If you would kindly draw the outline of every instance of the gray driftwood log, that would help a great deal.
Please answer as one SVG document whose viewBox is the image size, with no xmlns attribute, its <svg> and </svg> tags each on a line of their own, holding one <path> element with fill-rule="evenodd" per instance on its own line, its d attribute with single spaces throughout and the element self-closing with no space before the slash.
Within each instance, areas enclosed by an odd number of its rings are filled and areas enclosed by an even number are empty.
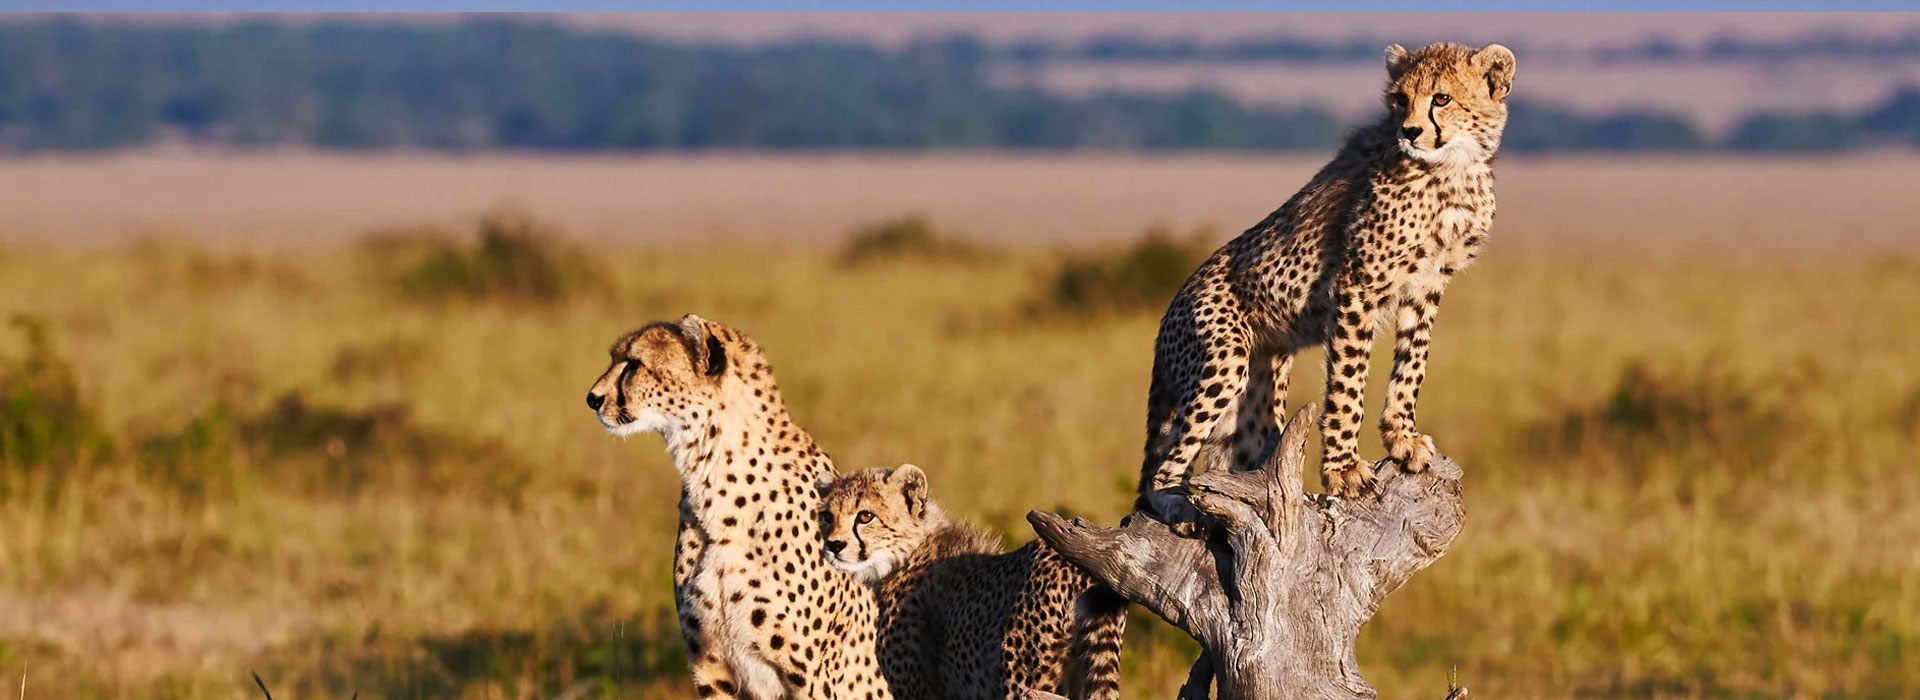
<svg viewBox="0 0 1920 700">
<path fill-rule="evenodd" d="M 1180 697 L 1205 699 L 1210 681 L 1217 682 L 1219 700 L 1356 700 L 1377 698 L 1376 690 L 1359 675 L 1354 645 L 1361 626 L 1374 615 L 1382 599 L 1443 554 L 1461 529 L 1464 514 L 1460 467 L 1441 456 L 1424 473 L 1406 474 L 1388 462 L 1375 463 L 1379 489 L 1357 501 L 1306 495 L 1303 486 L 1304 449 L 1313 422 L 1309 408 L 1293 415 L 1264 469 L 1247 472 L 1208 471 L 1190 479 L 1190 501 L 1213 521 L 1211 542 L 1177 536 L 1164 524 L 1136 515 L 1109 529 L 1035 510 L 1028 515 L 1039 536 L 1121 594 L 1191 634 L 1205 649 Z M 1464 698 L 1464 688 L 1451 688 L 1447 698 Z"/>
</svg>

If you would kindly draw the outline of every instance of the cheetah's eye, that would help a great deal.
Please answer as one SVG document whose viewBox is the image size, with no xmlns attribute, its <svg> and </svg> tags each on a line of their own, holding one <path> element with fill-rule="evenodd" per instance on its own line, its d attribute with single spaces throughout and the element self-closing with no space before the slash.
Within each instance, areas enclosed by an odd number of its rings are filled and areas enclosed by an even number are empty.
<svg viewBox="0 0 1920 700">
<path fill-rule="evenodd" d="M 860 524 L 866 524 L 871 522 L 875 516 L 871 511 L 866 511 L 862 510 L 857 515 L 857 522 Z"/>
<path fill-rule="evenodd" d="M 1409 102 L 1408 96 L 1404 93 L 1396 93 L 1391 98 L 1394 105 L 1397 107 L 1403 108 L 1407 106 Z"/>
<path fill-rule="evenodd" d="M 1437 107 L 1444 107 L 1451 103 L 1451 96 L 1440 92 L 1433 97 L 1433 104 Z"/>
</svg>

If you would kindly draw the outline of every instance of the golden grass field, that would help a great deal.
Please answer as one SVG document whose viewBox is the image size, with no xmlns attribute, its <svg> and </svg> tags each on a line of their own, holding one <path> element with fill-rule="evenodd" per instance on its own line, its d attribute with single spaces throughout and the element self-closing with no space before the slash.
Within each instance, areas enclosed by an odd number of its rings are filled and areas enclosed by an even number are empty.
<svg viewBox="0 0 1920 700">
<path fill-rule="evenodd" d="M 1057 272 L 1070 262 L 1097 271 L 1148 224 L 1252 223 L 1295 188 L 1312 165 L 1301 160 L 1080 158 L 1012 159 L 998 178 L 989 157 L 820 159 L 817 200 L 776 186 L 805 179 L 807 158 L 615 160 L 187 159 L 169 173 L 157 156 L 0 164 L 0 313 L 19 320 L 0 330 L 0 690 L 33 698 L 253 698 L 252 669 L 282 698 L 689 698 L 668 577 L 676 479 L 656 437 L 608 437 L 581 401 L 620 332 L 692 311 L 751 333 L 769 353 L 795 414 L 845 470 L 912 461 L 926 469 L 948 511 L 1027 540 L 1026 510 L 1057 508 L 1112 522 L 1130 505 L 1158 307 L 1117 304 L 1097 313 L 1058 306 Z M 1468 526 L 1447 556 L 1392 595 L 1363 634 L 1358 660 L 1385 698 L 1441 697 L 1452 672 L 1480 698 L 1899 698 L 1920 695 L 1920 337 L 1920 264 L 1910 198 L 1884 179 L 1920 171 L 1912 160 L 1862 161 L 1502 161 L 1502 216 L 1486 259 L 1458 279 L 1444 305 L 1420 422 L 1467 471 Z M 1124 653 L 1128 698 L 1171 697 L 1194 650 L 1182 634 L 1137 614 Z M 917 209 L 972 245 L 845 261 L 838 242 L 856 224 Z M 713 219 L 731 167 L 744 222 L 798 221 L 791 239 L 723 226 L 642 240 L 621 227 Z M 472 229 L 491 199 L 516 201 L 544 224 L 504 249 L 475 248 Z M 1297 369 L 1295 400 L 1318 400 L 1317 359 Z M 342 179 L 303 194 L 274 187 L 326 174 Z M 1109 202 L 1075 173 L 1127 183 Z M 230 177 L 211 193 L 184 183 L 210 168 Z M 1044 235 L 996 229 L 1029 212 Z M 518 172 L 519 182 L 489 185 L 484 172 Z"/>
</svg>

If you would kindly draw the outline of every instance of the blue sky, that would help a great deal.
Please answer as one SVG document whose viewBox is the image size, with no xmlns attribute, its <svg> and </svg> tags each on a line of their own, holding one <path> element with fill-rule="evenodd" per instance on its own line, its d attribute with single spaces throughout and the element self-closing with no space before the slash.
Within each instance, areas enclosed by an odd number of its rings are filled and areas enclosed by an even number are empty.
<svg viewBox="0 0 1920 700">
<path fill-rule="evenodd" d="M 1837 10 L 1920 11 L 1920 0 L 1677 0 L 1662 2 L 1647 0 L 1033 0 L 575 0 L 559 3 L 542 3 L 513 0 L 276 0 L 260 2 L 233 0 L 0 0 L 0 11 L 63 11 L 84 12 L 167 11 L 171 12 L 230 11 L 398 11 L 421 12 L 466 11 L 1040 11 L 1505 11 L 1830 11 Z"/>
</svg>

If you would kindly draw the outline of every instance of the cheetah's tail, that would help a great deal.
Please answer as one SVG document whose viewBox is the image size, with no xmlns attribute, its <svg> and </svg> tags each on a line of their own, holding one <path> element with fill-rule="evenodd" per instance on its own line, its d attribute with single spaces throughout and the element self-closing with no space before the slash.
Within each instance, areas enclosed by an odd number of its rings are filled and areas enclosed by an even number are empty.
<svg viewBox="0 0 1920 700">
<path fill-rule="evenodd" d="M 1076 603 L 1076 620 L 1067 660 L 1065 689 L 1069 697 L 1078 700 L 1120 700 L 1120 652 L 1127 620 L 1128 601 L 1105 586 L 1096 584 L 1080 596 Z"/>
</svg>

